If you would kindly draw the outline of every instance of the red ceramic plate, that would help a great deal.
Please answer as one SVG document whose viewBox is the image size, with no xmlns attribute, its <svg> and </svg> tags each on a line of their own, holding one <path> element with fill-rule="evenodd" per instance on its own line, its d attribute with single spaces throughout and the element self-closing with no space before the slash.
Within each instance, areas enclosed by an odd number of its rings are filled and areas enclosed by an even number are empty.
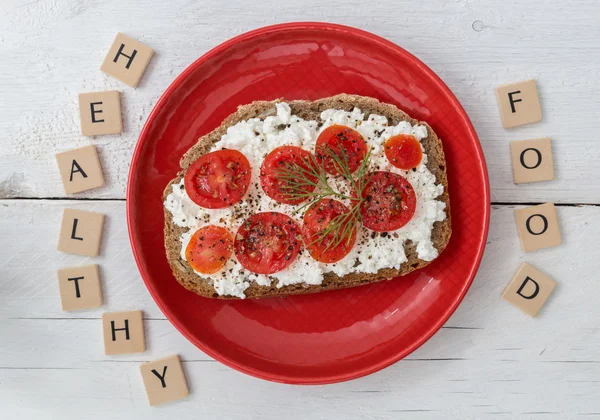
<svg viewBox="0 0 600 420">
<path fill-rule="evenodd" d="M 178 330 L 203 351 L 226 365 L 253 376 L 274 381 L 299 384 L 321 384 L 347 380 L 369 374 L 396 362 L 419 347 L 439 329 L 459 305 L 473 280 L 485 246 L 489 217 L 489 188 L 484 158 L 475 132 L 464 110 L 446 85 L 425 65 L 402 48 L 375 35 L 349 27 L 325 23 L 290 23 L 253 30 L 224 43 L 199 58 L 172 83 L 157 103 L 144 126 L 132 159 L 127 195 L 127 209 L 130 239 L 141 275 L 157 304 Z M 453 229 L 453 236 L 446 250 L 428 267 L 405 277 L 355 288 L 310 295 L 256 300 L 227 301 L 206 299 L 187 291 L 176 282 L 167 263 L 163 243 L 163 212 L 161 198 L 164 187 L 178 173 L 180 156 L 201 136 L 215 128 L 239 105 L 262 99 L 316 99 L 344 92 L 370 96 L 397 105 L 414 117 L 428 122 L 443 140 L 447 160 Z"/>
</svg>

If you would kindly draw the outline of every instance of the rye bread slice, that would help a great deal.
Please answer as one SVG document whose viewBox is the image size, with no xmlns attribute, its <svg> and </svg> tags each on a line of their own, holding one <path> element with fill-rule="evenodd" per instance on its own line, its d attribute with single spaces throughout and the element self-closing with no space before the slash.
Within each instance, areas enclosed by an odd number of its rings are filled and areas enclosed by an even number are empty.
<svg viewBox="0 0 600 420">
<path fill-rule="evenodd" d="M 436 249 L 441 253 L 448 244 L 451 234 L 450 208 L 445 159 L 441 141 L 427 123 L 415 120 L 394 105 L 382 103 L 373 98 L 346 94 L 342 94 L 313 101 L 296 100 L 288 102 L 293 113 L 304 119 L 319 120 L 321 111 L 331 108 L 350 111 L 356 106 L 367 116 L 372 113 L 387 116 L 390 125 L 395 125 L 402 121 L 425 125 L 429 135 L 421 141 L 428 158 L 427 168 L 436 176 L 436 183 L 444 185 L 444 193 L 436 199 L 446 204 L 446 219 L 441 222 L 435 222 L 432 232 L 432 241 Z M 404 275 L 431 263 L 417 258 L 416 246 L 410 240 L 403 245 L 408 259 L 399 269 L 385 268 L 374 274 L 362 273 L 352 273 L 341 277 L 333 273 L 325 273 L 322 285 L 293 284 L 277 288 L 277 280 L 272 281 L 271 286 L 260 286 L 253 281 L 245 291 L 246 298 L 254 298 L 318 292 L 367 284 Z M 239 299 L 233 296 L 220 296 L 208 280 L 202 278 L 193 271 L 186 261 L 180 258 L 181 243 L 179 237 L 187 230 L 174 224 L 170 213 L 165 208 L 164 237 L 167 258 L 176 280 L 187 289 L 207 298 Z M 263 118 L 276 113 L 274 104 L 279 101 L 256 101 L 251 104 L 240 106 L 236 112 L 227 117 L 219 127 L 199 139 L 197 143 L 188 150 L 180 161 L 181 171 L 166 187 L 163 194 L 163 202 L 172 191 L 171 185 L 180 181 L 189 165 L 202 155 L 208 153 L 213 144 L 218 141 L 226 132 L 227 128 L 241 121 L 256 117 Z"/>
</svg>

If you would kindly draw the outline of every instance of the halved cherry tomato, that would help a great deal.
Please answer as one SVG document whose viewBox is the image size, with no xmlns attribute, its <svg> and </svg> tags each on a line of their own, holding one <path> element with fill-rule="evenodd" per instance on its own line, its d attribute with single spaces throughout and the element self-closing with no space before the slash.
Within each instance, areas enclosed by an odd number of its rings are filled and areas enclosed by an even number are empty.
<svg viewBox="0 0 600 420">
<path fill-rule="evenodd" d="M 315 260 L 326 263 L 333 263 L 339 261 L 349 253 L 355 244 L 357 231 L 356 220 L 350 217 L 344 221 L 342 229 L 347 226 L 349 234 L 339 242 L 337 236 L 332 232 L 328 234 L 323 238 L 322 233 L 330 224 L 333 219 L 339 216 L 350 213 L 350 209 L 339 201 L 327 198 L 325 198 L 312 205 L 304 214 L 302 232 L 304 241 L 306 248 L 310 254 Z M 352 224 L 355 226 L 348 226 L 348 224 Z"/>
<path fill-rule="evenodd" d="M 208 225 L 197 230 L 190 239 L 185 252 L 186 260 L 195 271 L 205 274 L 211 274 L 217 272 L 222 268 L 233 253 L 233 238 L 230 232 L 225 228 L 213 225 Z"/>
<path fill-rule="evenodd" d="M 350 127 L 339 125 L 331 125 L 321 132 L 317 140 L 315 154 L 319 162 L 324 162 L 325 171 L 330 174 L 335 175 L 340 174 L 340 170 L 339 165 L 324 151 L 328 149 L 343 160 L 343 155 L 345 154 L 350 172 L 353 173 L 359 167 L 367 152 L 367 146 L 363 137 L 360 133 Z"/>
<path fill-rule="evenodd" d="M 409 170 L 418 166 L 421 162 L 423 154 L 419 141 L 412 135 L 400 134 L 389 138 L 385 143 L 384 148 L 386 156 L 392 165 L 400 169 Z"/>
<path fill-rule="evenodd" d="M 256 213 L 243 222 L 237 232 L 234 244 L 234 248 L 237 259 L 243 267 L 254 273 L 263 274 L 272 274 L 282 270 L 291 264 L 299 253 L 302 245 L 301 230 L 295 221 L 285 214 L 275 212 Z"/>
<path fill-rule="evenodd" d="M 251 177 L 251 167 L 246 157 L 240 151 L 224 149 L 203 155 L 188 167 L 184 177 L 184 183 L 187 194 L 193 202 L 204 208 L 214 209 L 228 207 L 240 201 L 248 189 Z"/>
<path fill-rule="evenodd" d="M 364 200 L 361 206 L 360 210 L 363 217 L 363 225 L 371 230 L 383 232 L 397 230 L 409 222 L 415 213 L 416 205 L 416 196 L 413 187 L 403 176 L 390 172 L 379 171 L 371 174 L 368 182 L 362 193 Z"/>
<path fill-rule="evenodd" d="M 305 200 L 305 197 L 296 197 L 295 194 L 310 193 L 315 189 L 316 185 L 311 185 L 308 183 L 301 185 L 301 188 L 287 189 L 285 187 L 291 184 L 290 180 L 282 179 L 281 175 L 281 171 L 287 168 L 300 167 L 307 170 L 313 158 L 311 153 L 299 147 L 293 146 L 282 146 L 273 150 L 267 155 L 262 164 L 260 171 L 260 179 L 261 185 L 266 194 L 273 199 L 279 202 L 293 205 L 298 204 Z M 311 183 L 315 183 L 317 179 L 304 172 L 304 174 Z"/>
</svg>

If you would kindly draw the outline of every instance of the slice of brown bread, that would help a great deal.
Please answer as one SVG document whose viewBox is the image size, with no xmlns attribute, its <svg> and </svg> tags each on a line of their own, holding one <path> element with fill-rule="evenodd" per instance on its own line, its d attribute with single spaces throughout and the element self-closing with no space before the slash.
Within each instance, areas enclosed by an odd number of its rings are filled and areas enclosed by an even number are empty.
<svg viewBox="0 0 600 420">
<path fill-rule="evenodd" d="M 432 232 L 432 240 L 436 249 L 441 253 L 448 243 L 451 235 L 451 222 L 445 159 L 441 141 L 427 123 L 415 120 L 394 105 L 382 103 L 373 98 L 346 94 L 342 94 L 310 102 L 301 100 L 288 101 L 293 114 L 308 120 L 319 120 L 321 111 L 332 108 L 350 111 L 356 106 L 367 116 L 372 113 L 387 116 L 390 125 L 395 125 L 402 121 L 425 125 L 429 135 L 421 141 L 428 158 L 427 167 L 436 176 L 436 183 L 444 185 L 444 193 L 436 199 L 446 204 L 446 219 L 441 222 L 435 222 Z M 294 284 L 277 288 L 277 280 L 272 281 L 271 286 L 261 286 L 253 281 L 245 291 L 246 298 L 250 298 L 318 292 L 361 285 L 401 276 L 430 264 L 418 258 L 415 244 L 409 241 L 404 244 L 408 259 L 399 269 L 385 268 L 374 274 L 362 273 L 352 273 L 341 277 L 333 273 L 326 273 L 321 285 Z M 180 235 L 187 230 L 174 224 L 170 213 L 165 208 L 164 236 L 167 259 L 178 282 L 187 289 L 205 297 L 228 299 L 238 299 L 233 296 L 220 296 L 208 280 L 202 278 L 193 271 L 186 261 L 180 258 L 181 242 Z M 236 112 L 225 119 L 219 127 L 199 139 L 197 143 L 188 150 L 180 161 L 181 169 L 176 178 L 169 183 L 163 193 L 163 202 L 172 191 L 171 185 L 180 181 L 189 165 L 202 155 L 208 153 L 213 144 L 219 140 L 229 127 L 241 121 L 256 117 L 263 118 L 276 113 L 275 106 L 276 101 L 257 101 L 247 105 L 240 106 Z"/>
</svg>

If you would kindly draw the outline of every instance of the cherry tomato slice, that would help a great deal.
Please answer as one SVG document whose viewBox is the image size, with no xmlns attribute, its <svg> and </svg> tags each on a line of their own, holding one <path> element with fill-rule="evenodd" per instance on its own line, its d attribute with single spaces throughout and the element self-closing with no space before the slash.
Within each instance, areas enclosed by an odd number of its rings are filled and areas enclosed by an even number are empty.
<svg viewBox="0 0 600 420">
<path fill-rule="evenodd" d="M 365 199 L 361 205 L 360 211 L 363 217 L 363 225 L 371 230 L 383 232 L 396 230 L 407 224 L 414 215 L 416 207 L 416 196 L 413 187 L 405 178 L 400 175 L 390 172 L 379 171 L 371 174 L 368 182 L 362 193 L 362 197 Z"/>
<path fill-rule="evenodd" d="M 188 167 L 184 177 L 184 183 L 187 194 L 193 202 L 204 208 L 215 209 L 228 207 L 240 201 L 248 189 L 251 177 L 251 166 L 247 159 L 240 151 L 226 149 L 209 153 L 200 157 Z"/>
<path fill-rule="evenodd" d="M 400 134 L 389 138 L 385 143 L 384 148 L 386 156 L 392 165 L 400 169 L 409 170 L 418 166 L 421 162 L 423 154 L 420 143 L 414 136 L 410 135 Z"/>
<path fill-rule="evenodd" d="M 260 179 L 261 185 L 266 194 L 273 199 L 282 203 L 294 205 L 305 201 L 306 197 L 297 197 L 296 194 L 310 193 L 315 189 L 315 185 L 311 185 L 307 183 L 297 187 L 292 190 L 285 187 L 290 185 L 290 180 L 282 179 L 281 175 L 281 171 L 287 168 L 292 168 L 298 166 L 307 170 L 313 158 L 311 153 L 299 147 L 293 146 L 281 146 L 271 151 L 266 157 L 261 165 L 260 174 Z M 317 181 L 316 177 L 309 176 L 305 177 L 313 184 Z"/>
<path fill-rule="evenodd" d="M 339 166 L 324 150 L 328 149 L 343 160 L 343 154 L 345 153 L 349 169 L 351 173 L 357 170 L 367 153 L 367 146 L 364 139 L 360 133 L 350 127 L 339 125 L 333 125 L 328 127 L 320 133 L 316 143 L 316 156 L 318 161 L 324 163 L 325 171 L 330 174 L 335 175 L 341 174 Z"/>
<path fill-rule="evenodd" d="M 231 233 L 225 228 L 213 225 L 208 225 L 197 230 L 191 237 L 185 252 L 186 260 L 195 271 L 205 274 L 211 274 L 220 270 L 226 263 L 233 253 L 233 238 Z"/>
<path fill-rule="evenodd" d="M 234 250 L 237 258 L 242 266 L 253 273 L 264 274 L 272 274 L 284 269 L 292 263 L 299 253 L 302 245 L 301 230 L 295 221 L 285 214 L 275 212 L 256 213 L 244 221 L 237 232 L 234 244 Z"/>
<path fill-rule="evenodd" d="M 323 238 L 322 233 L 330 224 L 333 219 L 349 213 L 350 209 L 339 201 L 327 198 L 325 198 L 312 205 L 304 215 L 302 232 L 305 245 L 311 256 L 316 260 L 325 263 L 333 263 L 339 261 L 351 251 L 356 241 L 356 235 L 357 229 L 356 220 L 350 217 L 343 221 L 342 231 L 347 225 L 348 229 L 349 235 L 344 236 L 340 243 L 337 236 L 332 232 L 328 234 Z M 348 226 L 349 223 L 355 226 Z"/>
</svg>

